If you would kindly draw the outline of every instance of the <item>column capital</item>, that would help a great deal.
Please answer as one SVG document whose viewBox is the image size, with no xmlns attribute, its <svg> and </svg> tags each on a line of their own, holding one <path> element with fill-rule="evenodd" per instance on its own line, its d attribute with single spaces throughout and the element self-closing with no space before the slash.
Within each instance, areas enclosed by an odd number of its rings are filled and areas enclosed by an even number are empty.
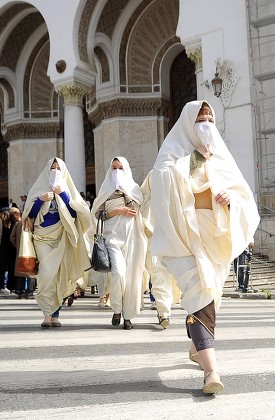
<svg viewBox="0 0 275 420">
<path fill-rule="evenodd" d="M 186 53 L 189 58 L 194 62 L 196 67 L 196 71 L 200 71 L 202 68 L 202 48 L 201 41 L 199 40 L 195 40 L 197 41 L 188 42 L 185 46 Z"/>
<path fill-rule="evenodd" d="M 64 98 L 64 104 L 65 106 L 70 105 L 81 105 L 82 107 L 82 101 L 84 96 L 90 91 L 91 87 L 75 81 L 72 81 L 62 84 L 55 85 L 55 89 L 58 94 L 58 95 L 62 95 Z"/>
</svg>

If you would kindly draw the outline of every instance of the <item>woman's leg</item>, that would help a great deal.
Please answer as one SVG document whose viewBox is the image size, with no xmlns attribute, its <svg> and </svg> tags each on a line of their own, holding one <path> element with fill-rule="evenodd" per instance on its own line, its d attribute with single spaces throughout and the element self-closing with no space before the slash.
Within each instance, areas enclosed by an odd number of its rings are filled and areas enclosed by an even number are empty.
<svg viewBox="0 0 275 420">
<path fill-rule="evenodd" d="M 196 361 L 204 369 L 205 379 L 205 384 L 202 390 L 206 393 L 215 393 L 223 391 L 224 387 L 217 372 L 217 366 L 214 345 L 215 315 L 214 300 L 209 305 L 194 313 L 187 316 L 186 325 L 188 334 L 192 341 L 190 352 L 192 357 L 197 357 Z M 197 353 L 192 355 L 195 347 Z"/>
<path fill-rule="evenodd" d="M 124 295 L 125 291 L 125 283 L 126 263 L 123 255 L 121 249 L 111 243 L 110 246 L 108 244 L 108 249 L 111 262 L 112 271 L 111 271 L 110 294 L 110 301 L 111 307 L 114 312 L 112 323 L 114 325 L 119 325 L 122 311 Z"/>
</svg>

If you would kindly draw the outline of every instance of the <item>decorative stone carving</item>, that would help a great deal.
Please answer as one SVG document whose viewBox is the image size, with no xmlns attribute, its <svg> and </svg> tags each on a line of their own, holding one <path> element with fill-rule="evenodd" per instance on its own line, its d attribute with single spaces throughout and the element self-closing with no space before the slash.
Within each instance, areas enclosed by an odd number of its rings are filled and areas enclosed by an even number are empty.
<svg viewBox="0 0 275 420">
<path fill-rule="evenodd" d="M 55 89 L 60 96 L 61 94 L 64 98 L 64 104 L 65 106 L 70 105 L 78 105 L 82 106 L 83 102 L 83 97 L 90 91 L 90 87 L 87 86 L 75 81 L 71 81 L 71 82 L 64 85 L 59 85 L 55 86 Z"/>
<path fill-rule="evenodd" d="M 234 90 L 238 80 L 239 80 L 239 75 L 237 75 L 233 68 L 232 63 L 231 64 L 229 60 L 224 60 L 221 62 L 220 58 L 216 63 L 216 68 L 219 75 L 223 81 L 222 86 L 221 100 L 224 107 L 227 108 L 230 104 L 232 96 Z"/>
<path fill-rule="evenodd" d="M 119 98 L 110 101 L 98 104 L 97 108 L 92 111 L 89 115 L 90 120 L 97 126 L 100 124 L 103 119 L 107 119 L 116 117 L 127 116 L 135 117 L 140 116 L 167 116 L 168 105 L 168 101 L 162 98 Z"/>
<path fill-rule="evenodd" d="M 63 124 L 59 122 L 29 123 L 25 122 L 23 123 L 16 123 L 8 127 L 6 132 L 3 138 L 5 142 L 10 142 L 14 140 L 21 139 L 36 139 L 39 143 L 39 139 L 50 138 L 63 138 Z"/>
<path fill-rule="evenodd" d="M 90 20 L 97 2 L 97 0 L 87 0 L 86 3 L 82 13 L 78 34 L 78 47 L 80 58 L 83 62 L 88 62 L 87 41 L 88 32 Z"/>
<path fill-rule="evenodd" d="M 143 0 L 136 8 L 128 22 L 124 30 L 120 45 L 119 60 L 119 65 L 120 83 L 125 86 L 129 85 L 142 87 L 144 93 L 144 87 L 147 86 L 151 87 L 152 83 L 152 69 L 160 48 L 169 39 L 175 36 L 177 26 L 179 10 L 179 0 L 173 0 L 169 1 L 165 0 L 152 1 L 150 0 Z"/>
<path fill-rule="evenodd" d="M 30 112 L 31 110 L 31 91 L 30 86 L 32 79 L 33 71 L 33 67 L 36 60 L 38 56 L 44 48 L 44 47 L 48 42 L 49 44 L 49 36 L 47 32 L 39 41 L 38 41 L 31 54 L 29 58 L 25 69 L 23 87 L 23 94 L 24 112 Z M 49 53 L 48 55 L 48 59 L 46 63 L 46 66 L 43 73 L 46 75 L 46 73 L 48 65 L 49 57 Z M 49 48 L 48 46 L 48 50 L 49 52 Z M 39 80 L 39 75 L 38 78 Z"/>
<path fill-rule="evenodd" d="M 195 63 L 196 69 L 198 71 L 202 70 L 202 50 L 201 41 L 194 41 L 196 42 L 191 42 L 186 45 L 185 46 L 186 53 L 189 58 Z"/>
</svg>

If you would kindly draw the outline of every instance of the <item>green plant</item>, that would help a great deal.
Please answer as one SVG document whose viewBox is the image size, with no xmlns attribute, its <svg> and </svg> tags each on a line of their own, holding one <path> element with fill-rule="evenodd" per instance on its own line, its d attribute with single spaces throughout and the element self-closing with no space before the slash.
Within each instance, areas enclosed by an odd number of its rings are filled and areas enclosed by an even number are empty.
<svg viewBox="0 0 275 420">
<path fill-rule="evenodd" d="M 270 290 L 268 290 L 262 289 L 261 292 L 266 293 L 267 297 L 267 299 L 271 299 L 271 295 L 272 295 Z"/>
</svg>

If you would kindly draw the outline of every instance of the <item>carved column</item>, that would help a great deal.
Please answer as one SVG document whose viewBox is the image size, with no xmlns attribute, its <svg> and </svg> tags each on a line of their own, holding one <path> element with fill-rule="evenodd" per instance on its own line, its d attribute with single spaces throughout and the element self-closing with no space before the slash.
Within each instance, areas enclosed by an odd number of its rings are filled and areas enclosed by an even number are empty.
<svg viewBox="0 0 275 420">
<path fill-rule="evenodd" d="M 84 134 L 83 117 L 83 98 L 91 88 L 75 81 L 64 85 L 54 86 L 59 95 L 63 95 L 64 99 L 64 156 L 67 167 L 71 175 L 78 190 L 85 192 L 86 188 L 85 154 Z"/>
<path fill-rule="evenodd" d="M 197 90 L 197 98 L 202 98 L 204 97 L 203 88 L 203 78 L 202 57 L 202 51 L 201 42 L 199 41 L 194 41 L 196 42 L 191 42 L 186 45 L 185 46 L 187 56 L 195 63 L 196 68 Z"/>
</svg>

